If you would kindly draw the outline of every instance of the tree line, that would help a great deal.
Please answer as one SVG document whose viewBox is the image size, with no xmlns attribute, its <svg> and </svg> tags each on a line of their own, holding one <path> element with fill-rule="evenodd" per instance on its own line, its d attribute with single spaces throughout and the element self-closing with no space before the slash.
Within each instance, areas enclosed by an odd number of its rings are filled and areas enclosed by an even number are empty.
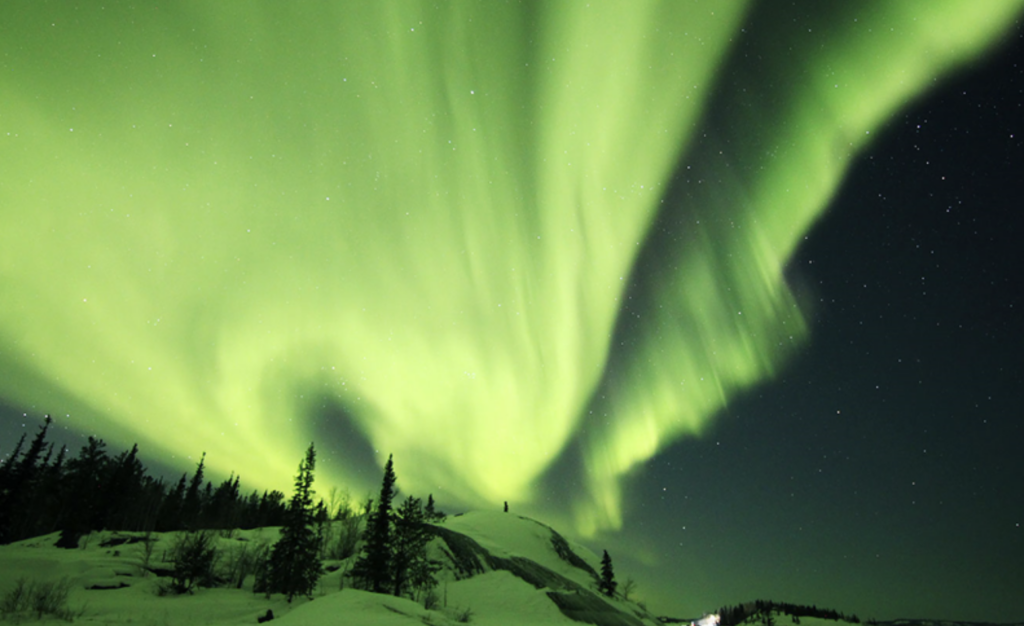
<svg viewBox="0 0 1024 626">
<path fill-rule="evenodd" d="M 311 444 L 299 466 L 293 497 L 288 502 L 279 490 L 242 495 L 239 477 L 233 475 L 216 486 L 204 478 L 205 453 L 190 476 L 186 472 L 173 484 L 149 475 L 138 455 L 138 446 L 111 457 L 102 438 L 90 437 L 75 458 L 69 458 L 66 446 L 58 450 L 45 439 L 53 420 L 48 415 L 27 447 L 24 434 L 0 468 L 0 545 L 59 531 L 58 547 L 77 548 L 81 537 L 93 531 L 161 532 L 184 531 L 172 550 L 175 569 L 171 591 L 189 594 L 196 585 L 212 584 L 210 573 L 215 554 L 209 531 L 279 526 L 282 534 L 263 562 L 252 564 L 255 592 L 284 593 L 289 600 L 298 595 L 310 595 L 321 574 L 331 520 L 359 521 L 351 510 L 330 511 L 322 499 L 314 503 L 315 448 Z M 411 495 L 395 510 L 391 503 L 397 493 L 393 463 L 389 457 L 380 498 L 363 504 L 367 517 L 362 539 L 364 548 L 348 578 L 353 587 L 412 597 L 437 585 L 434 576 L 441 564 L 427 559 L 426 546 L 432 536 L 427 523 L 442 521 L 446 515 L 437 510 L 431 494 L 425 503 Z M 348 550 L 356 548 L 354 539 Z"/>
<path fill-rule="evenodd" d="M 854 623 L 861 623 L 856 615 L 847 615 L 832 609 L 819 608 L 815 605 L 810 606 L 766 600 L 756 600 L 755 602 L 738 605 L 721 607 L 718 612 L 721 626 L 735 626 L 754 616 L 759 618 L 759 622 L 765 626 L 774 626 L 774 620 L 773 613 L 789 615 L 795 624 L 799 624 L 799 617 L 809 617 Z"/>
<path fill-rule="evenodd" d="M 22 435 L 11 454 L 0 467 L 0 544 L 61 531 L 59 546 L 75 548 L 81 536 L 97 530 L 146 531 L 166 532 L 179 530 L 249 528 L 284 525 L 287 512 L 285 495 L 279 491 L 242 493 L 240 478 L 233 475 L 216 486 L 204 477 L 205 453 L 191 475 L 183 473 L 178 481 L 171 483 L 149 476 L 139 456 L 138 446 L 114 455 L 109 454 L 102 439 L 90 437 L 75 457 L 70 458 L 66 445 L 57 450 L 45 438 L 53 419 L 47 416 L 36 434 L 25 449 L 26 436 Z"/>
<path fill-rule="evenodd" d="M 66 446 L 54 453 L 54 445 L 45 440 L 52 421 L 48 415 L 26 450 L 24 434 L 0 469 L 0 544 L 61 531 L 57 546 L 76 549 L 82 536 L 97 530 L 143 532 L 148 546 L 151 532 L 182 531 L 171 550 L 174 569 L 170 591 L 190 594 L 194 587 L 217 584 L 211 571 L 217 555 L 210 531 L 279 526 L 282 532 L 273 547 L 244 562 L 237 558 L 230 583 L 240 587 L 247 573 L 255 575 L 254 592 L 285 594 L 289 602 L 297 595 L 310 597 L 323 571 L 323 560 L 330 545 L 345 545 L 329 558 L 345 559 L 358 555 L 341 580 L 354 588 L 412 598 L 428 606 L 437 602 L 435 576 L 442 564 L 428 556 L 428 545 L 436 534 L 433 525 L 446 519 L 429 494 L 425 502 L 409 494 L 397 507 L 393 504 L 398 493 L 392 456 L 386 464 L 379 496 L 364 503 L 361 517 L 346 507 L 314 502 L 315 447 L 311 443 L 296 473 L 294 493 L 288 502 L 278 490 L 242 496 L 239 477 L 233 475 L 216 487 L 204 477 L 205 453 L 190 478 L 186 472 L 172 485 L 148 475 L 138 455 L 138 445 L 115 456 L 108 455 L 104 441 L 91 436 L 76 457 L 68 459 Z M 604 551 L 598 590 L 611 598 L 617 589 L 610 555 Z M 341 520 L 343 541 L 333 541 L 330 520 Z M 626 581 L 625 598 L 633 583 Z M 365 522 L 360 538 L 359 529 L 362 516 Z"/>
</svg>

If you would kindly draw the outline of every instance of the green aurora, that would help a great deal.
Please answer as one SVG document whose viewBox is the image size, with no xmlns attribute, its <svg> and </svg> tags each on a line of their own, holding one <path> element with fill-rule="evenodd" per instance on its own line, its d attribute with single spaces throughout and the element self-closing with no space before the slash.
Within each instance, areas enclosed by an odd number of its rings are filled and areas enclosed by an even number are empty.
<svg viewBox="0 0 1024 626">
<path fill-rule="evenodd" d="M 507 501 L 537 506 L 544 474 L 571 449 L 577 449 L 587 485 L 566 509 L 584 535 L 621 526 L 620 483 L 631 471 L 676 439 L 701 432 L 733 394 L 772 376 L 809 335 L 783 273 L 787 260 L 828 203 L 857 154 L 899 108 L 995 43 L 1023 6 L 1024 0 L 866 1 L 822 12 L 801 37 L 780 36 L 777 55 L 752 59 L 747 83 L 719 84 L 717 71 L 730 59 L 753 2 L 665 2 L 391 3 L 110 3 L 101 9 L 27 2 L 6 2 L 0 10 L 0 395 L 7 403 L 69 415 L 68 424 L 175 457 L 207 452 L 211 470 L 240 473 L 248 485 L 282 488 L 316 429 L 309 416 L 325 401 L 341 407 L 380 456 L 401 458 L 403 488 L 416 493 L 439 492 L 471 506 Z M 731 161 L 712 174 L 727 182 L 673 207 L 665 196 L 675 170 L 694 150 L 712 113 L 730 138 Z M 667 238 L 653 227 L 667 211 L 686 227 Z M 325 464 L 320 480 L 350 485 L 361 479 Z M 624 311 L 630 283 L 642 272 L 645 286 Z M 714 95 L 736 108 L 708 111 Z M 759 98 L 759 86 L 771 84 L 771 98 Z M 638 266 L 646 249 L 658 262 Z"/>
</svg>

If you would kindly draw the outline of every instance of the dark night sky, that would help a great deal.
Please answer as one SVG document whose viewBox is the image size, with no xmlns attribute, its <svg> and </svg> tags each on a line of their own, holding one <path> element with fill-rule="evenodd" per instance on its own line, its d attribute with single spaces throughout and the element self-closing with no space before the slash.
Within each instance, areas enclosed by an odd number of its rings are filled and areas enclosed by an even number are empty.
<svg viewBox="0 0 1024 626">
<path fill-rule="evenodd" d="M 933 617 L 1013 621 L 1024 618 L 1024 429 L 1020 418 L 1024 395 L 1024 256 L 1021 202 L 1024 193 L 1024 72 L 1020 27 L 1012 43 L 981 65 L 953 79 L 895 120 L 854 166 L 836 200 L 791 263 L 789 276 L 810 302 L 811 341 L 779 378 L 733 402 L 704 439 L 681 442 L 659 456 L 633 482 L 631 524 L 655 526 L 652 535 L 678 537 L 678 545 L 651 545 L 689 572 L 680 593 L 730 602 L 759 598 L 815 603 L 882 618 Z"/>
</svg>

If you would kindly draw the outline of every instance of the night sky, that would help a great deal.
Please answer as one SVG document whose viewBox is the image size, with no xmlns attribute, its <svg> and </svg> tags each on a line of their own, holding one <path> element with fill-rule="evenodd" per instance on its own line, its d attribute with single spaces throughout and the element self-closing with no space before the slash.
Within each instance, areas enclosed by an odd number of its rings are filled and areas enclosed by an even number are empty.
<svg viewBox="0 0 1024 626">
<path fill-rule="evenodd" d="M 654 459 L 633 481 L 633 506 L 625 526 L 646 529 L 649 554 L 682 565 L 681 594 L 712 598 L 769 598 L 849 608 L 863 615 L 1018 621 L 1024 613 L 1024 456 L 1020 407 L 1024 401 L 1024 256 L 1021 203 L 1024 192 L 1024 50 L 1019 22 L 1010 46 L 898 115 L 855 165 L 829 211 L 809 235 L 786 273 L 807 295 L 812 340 L 777 380 L 735 399 L 705 438 L 680 442 Z"/>
<path fill-rule="evenodd" d="M 0 225 L 0 357 L 0 454 L 52 412 L 60 441 L 76 450 L 88 433 L 105 437 L 116 451 L 140 439 L 141 457 L 155 473 L 181 473 L 205 450 L 215 476 L 240 469 L 244 488 L 286 487 L 308 436 L 314 438 L 330 477 L 360 493 L 373 487 L 389 451 L 407 491 L 435 489 L 450 510 L 503 502 L 607 549 L 656 613 L 692 617 L 725 604 L 761 598 L 826 606 L 867 618 L 925 617 L 1009 622 L 1024 619 L 1024 425 L 1024 254 L 1020 208 L 1024 189 L 1024 34 L 1019 18 L 989 54 L 958 69 L 924 68 L 917 78 L 925 97 L 894 97 L 865 121 L 844 119 L 842 102 L 885 100 L 870 89 L 835 102 L 835 120 L 809 87 L 817 70 L 832 71 L 829 46 L 864 54 L 843 37 L 850 22 L 891 25 L 883 3 L 867 2 L 857 19 L 801 1 L 780 11 L 764 2 L 732 15 L 734 28 L 706 25 L 707 42 L 721 54 L 693 60 L 707 72 L 639 70 L 635 91 L 606 96 L 608 115 L 586 97 L 559 110 L 531 69 L 488 77 L 506 58 L 527 59 L 587 91 L 594 65 L 562 68 L 516 49 L 517 38 L 540 39 L 542 11 L 502 14 L 521 21 L 500 32 L 494 68 L 382 65 L 378 76 L 344 55 L 373 42 L 297 41 L 304 28 L 265 18 L 188 10 L 169 16 L 117 6 L 118 19 L 65 11 L 66 39 L 43 33 L 43 13 L 4 8 L 0 53 Z M 820 206 L 763 205 L 778 171 L 791 172 L 779 188 L 816 187 L 815 158 L 785 153 L 846 124 L 866 137 L 836 148 L 835 188 Z M 666 400 L 651 371 L 684 378 L 704 366 L 722 392 Z M 704 310 L 698 295 L 755 319 L 722 328 L 686 316 Z M 652 44 L 620 18 L 611 22 L 658 55 L 690 26 L 662 22 Z M 422 145 L 403 136 L 423 120 L 390 124 L 387 105 L 410 116 L 441 111 Z M 896 49 L 850 62 L 870 79 L 890 62 L 910 81 Z M 775 297 L 772 263 L 751 240 L 795 252 L 781 261 L 787 292 Z M 637 180 L 649 178 L 612 201 L 572 187 Z M 439 151 L 425 167 L 405 153 L 435 149 L 447 132 L 471 157 Z M 585 176 L 543 164 L 562 149 L 590 168 Z M 401 221 L 408 199 L 438 198 L 412 227 Z M 412 96 L 437 76 L 448 97 L 424 104 Z M 792 244 L 763 234 L 787 230 L 771 220 L 796 210 Z M 433 13 L 388 17 L 429 35 Z M 614 153 L 593 158 L 560 124 Z M 714 270 L 712 287 L 687 283 L 705 259 Z M 253 445 L 265 474 L 235 466 Z M 131 14 L 143 35 L 110 38 Z M 686 93 L 705 107 L 675 106 L 668 96 Z M 544 202 L 578 202 L 566 219 Z M 574 24 L 581 16 L 552 10 L 554 23 Z M 968 12 L 966 3 L 946 2 L 935 12 Z M 356 97 L 345 92 L 349 80 L 370 85 Z M 146 54 L 169 63 L 131 65 Z M 77 311 L 92 296 L 101 312 Z M 585 229 L 582 243 L 559 228 Z M 477 144 L 472 124 L 492 132 Z M 116 208 L 137 222 L 107 218 Z"/>
</svg>

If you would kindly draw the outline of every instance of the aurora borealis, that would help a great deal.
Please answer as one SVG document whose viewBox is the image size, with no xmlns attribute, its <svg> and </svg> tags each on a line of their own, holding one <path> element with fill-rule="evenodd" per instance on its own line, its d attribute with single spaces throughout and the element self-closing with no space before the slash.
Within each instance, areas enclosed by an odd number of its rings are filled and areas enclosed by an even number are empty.
<svg viewBox="0 0 1024 626">
<path fill-rule="evenodd" d="M 823 9 L 808 1 L 783 9 L 756 2 L 504 3 L 172 4 L 83 6 L 10 3 L 0 11 L 0 397 L 9 407 L 64 415 L 73 428 L 141 446 L 168 463 L 206 451 L 209 469 L 240 474 L 251 486 L 283 488 L 310 439 L 329 452 L 325 419 L 347 420 L 381 462 L 394 453 L 403 491 L 437 494 L 461 506 L 513 505 L 572 521 L 578 533 L 631 532 L 621 485 L 654 456 L 689 435 L 705 433 L 734 397 L 774 379 L 816 340 L 808 318 L 814 293 L 793 292 L 786 269 L 862 154 L 899 112 L 997 44 L 1024 7 L 1020 0 L 878 2 Z M 363 489 L 376 480 L 346 458 L 325 454 L 317 481 Z M 555 504 L 545 489 L 571 475 L 570 502 Z"/>
</svg>

